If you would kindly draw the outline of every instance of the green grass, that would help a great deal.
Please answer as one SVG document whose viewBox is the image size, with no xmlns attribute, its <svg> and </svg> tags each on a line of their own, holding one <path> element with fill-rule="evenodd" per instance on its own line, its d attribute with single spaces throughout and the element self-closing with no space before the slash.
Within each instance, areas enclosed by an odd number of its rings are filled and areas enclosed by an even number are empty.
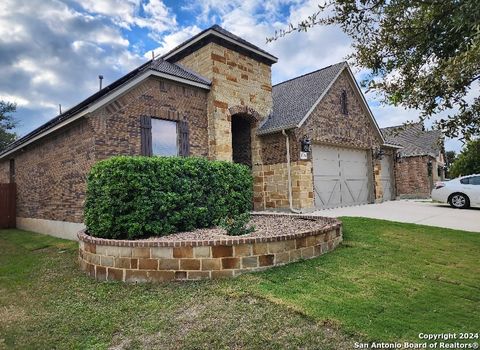
<svg viewBox="0 0 480 350">
<path fill-rule="evenodd" d="M 148 285 L 128 285 L 120 283 L 96 283 L 79 272 L 76 263 L 76 243 L 18 230 L 0 230 L 0 348 L 82 348 L 103 349 L 111 347 L 118 349 L 152 348 L 173 349 L 231 348 L 266 349 L 291 348 L 320 349 L 351 349 L 354 341 L 418 341 L 417 333 L 476 332 L 480 329 L 480 268 L 478 262 L 480 234 L 370 219 L 342 217 L 344 224 L 344 243 L 335 251 L 318 258 L 228 280 Z"/>
</svg>

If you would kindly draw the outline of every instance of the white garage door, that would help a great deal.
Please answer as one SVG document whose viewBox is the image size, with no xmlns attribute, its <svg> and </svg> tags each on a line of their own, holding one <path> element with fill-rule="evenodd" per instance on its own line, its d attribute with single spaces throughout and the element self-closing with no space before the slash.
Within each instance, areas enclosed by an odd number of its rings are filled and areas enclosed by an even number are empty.
<svg viewBox="0 0 480 350">
<path fill-rule="evenodd" d="M 315 201 L 316 207 L 321 209 L 362 204 L 365 204 L 369 202 L 372 187 L 369 174 L 369 158 L 366 150 L 360 150 L 337 147 L 314 145 L 312 149 Z"/>
<path fill-rule="evenodd" d="M 380 178 L 383 190 L 383 200 L 385 201 L 392 200 L 394 196 L 393 193 L 393 166 L 392 157 L 384 155 L 380 162 L 381 170 L 380 174 Z"/>
</svg>

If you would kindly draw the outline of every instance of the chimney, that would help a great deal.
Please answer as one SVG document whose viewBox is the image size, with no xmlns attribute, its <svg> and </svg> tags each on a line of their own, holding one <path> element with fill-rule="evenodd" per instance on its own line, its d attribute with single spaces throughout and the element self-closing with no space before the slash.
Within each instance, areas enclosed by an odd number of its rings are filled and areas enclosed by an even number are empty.
<svg viewBox="0 0 480 350">
<path fill-rule="evenodd" d="M 104 77 L 102 76 L 104 75 L 100 75 L 98 76 L 99 80 L 99 90 L 103 89 L 102 88 L 102 82 Z"/>
</svg>

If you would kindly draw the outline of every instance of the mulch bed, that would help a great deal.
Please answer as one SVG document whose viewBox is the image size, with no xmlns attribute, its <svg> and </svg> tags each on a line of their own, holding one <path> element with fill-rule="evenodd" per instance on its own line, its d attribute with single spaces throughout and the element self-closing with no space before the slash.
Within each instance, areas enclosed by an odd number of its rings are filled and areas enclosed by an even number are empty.
<svg viewBox="0 0 480 350">
<path fill-rule="evenodd" d="M 160 237 L 153 237 L 147 238 L 147 240 L 162 241 L 197 240 L 204 240 L 227 239 L 235 237 L 240 237 L 244 238 L 253 237 L 268 237 L 279 236 L 289 234 L 293 234 L 322 228 L 330 223 L 324 218 L 319 217 L 314 219 L 310 217 L 302 217 L 290 215 L 286 216 L 280 215 L 254 215 L 248 224 L 255 226 L 255 231 L 249 234 L 240 236 L 229 236 L 224 229 L 219 227 L 199 229 L 192 231 L 182 232 Z"/>
</svg>

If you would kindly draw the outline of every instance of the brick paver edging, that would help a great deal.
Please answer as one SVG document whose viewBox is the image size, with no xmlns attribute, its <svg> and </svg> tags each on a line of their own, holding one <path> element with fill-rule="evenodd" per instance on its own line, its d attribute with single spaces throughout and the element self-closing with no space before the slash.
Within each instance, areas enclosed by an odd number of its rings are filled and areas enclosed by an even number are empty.
<svg viewBox="0 0 480 350">
<path fill-rule="evenodd" d="M 247 272 L 256 271 L 304 259 L 313 258 L 332 250 L 342 241 L 342 223 L 336 219 L 310 216 L 301 217 L 323 221 L 327 224 L 320 229 L 276 236 L 222 239 L 215 240 L 167 241 L 137 240 L 112 240 L 93 237 L 82 231 L 78 233 L 79 243 L 79 260 L 81 269 L 98 280 L 113 280 L 129 282 L 157 282 L 171 280 L 189 280 L 231 277 Z"/>
</svg>

